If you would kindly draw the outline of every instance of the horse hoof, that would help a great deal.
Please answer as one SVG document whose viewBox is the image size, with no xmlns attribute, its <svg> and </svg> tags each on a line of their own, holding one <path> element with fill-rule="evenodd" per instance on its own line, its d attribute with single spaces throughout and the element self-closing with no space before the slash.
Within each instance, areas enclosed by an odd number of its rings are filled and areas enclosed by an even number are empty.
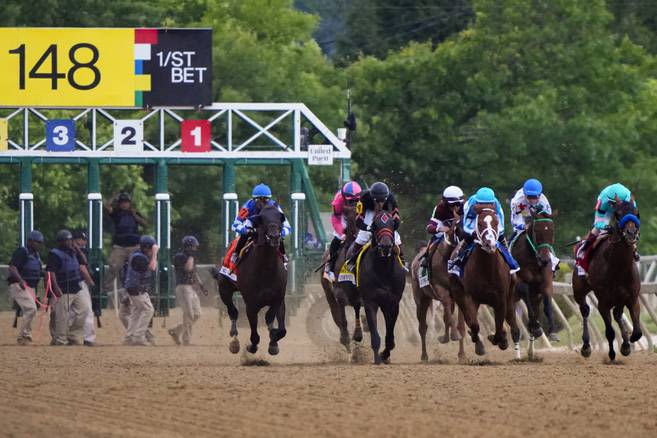
<svg viewBox="0 0 657 438">
<path fill-rule="evenodd" d="M 391 354 L 391 352 L 388 348 L 384 349 L 380 355 L 383 361 L 385 362 L 387 360 L 388 362 Z"/>
<path fill-rule="evenodd" d="M 620 350 L 622 355 L 625 356 L 629 356 L 631 352 L 631 348 L 629 343 L 627 342 L 623 342 Z"/>
<path fill-rule="evenodd" d="M 502 350 L 506 350 L 507 349 L 509 345 L 508 341 L 505 336 L 504 338 L 500 339 L 502 340 L 498 343 L 498 347 Z"/>
<path fill-rule="evenodd" d="M 531 335 L 536 339 L 542 337 L 543 333 L 543 331 L 541 327 L 539 327 L 531 331 Z"/>
<path fill-rule="evenodd" d="M 363 331 L 361 327 L 357 327 L 354 332 L 353 337 L 353 341 L 358 342 L 362 342 L 363 338 Z"/>
<path fill-rule="evenodd" d="M 486 354 L 486 351 L 484 346 L 482 342 L 481 341 L 477 341 L 475 344 L 475 352 L 478 356 L 482 356 Z"/>
<path fill-rule="evenodd" d="M 382 359 L 382 363 L 385 364 L 390 364 L 390 357 L 384 359 Z"/>
<path fill-rule="evenodd" d="M 278 345 L 274 344 L 270 344 L 268 349 L 268 353 L 273 356 L 278 355 L 279 351 L 279 349 Z"/>
<path fill-rule="evenodd" d="M 342 333 L 340 337 L 340 342 L 343 346 L 347 347 L 349 345 L 350 341 L 348 333 Z"/>
<path fill-rule="evenodd" d="M 232 337 L 234 337 L 238 335 L 238 333 L 237 329 L 231 329 L 229 335 Z"/>
<path fill-rule="evenodd" d="M 248 353 L 255 354 L 257 352 L 258 348 L 257 346 L 253 345 L 248 345 L 246 349 Z"/>
<path fill-rule="evenodd" d="M 449 343 L 450 339 L 448 332 L 447 334 L 446 332 L 443 336 L 439 337 L 439 343 L 444 344 L 445 344 Z"/>
<path fill-rule="evenodd" d="M 376 365 L 380 365 L 382 364 L 382 360 L 380 356 L 379 355 L 375 355 L 374 358 L 374 364 Z"/>
<path fill-rule="evenodd" d="M 421 361 L 426 363 L 427 361 L 428 363 L 428 357 L 427 353 L 422 353 L 421 357 Z"/>
<path fill-rule="evenodd" d="M 231 341 L 230 340 L 229 346 L 229 350 L 232 354 L 236 354 L 239 353 L 240 349 L 240 345 L 239 340 L 235 335 Z"/>
<path fill-rule="evenodd" d="M 640 330 L 636 330 L 638 331 L 633 332 L 630 338 L 630 342 L 632 342 L 633 343 L 638 341 L 642 336 L 642 331 Z"/>
<path fill-rule="evenodd" d="M 614 362 L 616 357 L 616 353 L 614 351 L 610 351 L 609 354 L 609 356 L 610 362 Z"/>
<path fill-rule="evenodd" d="M 587 358 L 591 356 L 591 352 L 592 352 L 590 344 L 586 344 L 584 345 L 583 345 L 580 352 L 583 357 Z"/>
<path fill-rule="evenodd" d="M 497 345 L 497 341 L 494 335 L 488 335 L 488 339 L 493 345 Z"/>
<path fill-rule="evenodd" d="M 451 341 L 459 341 L 461 340 L 461 336 L 459 332 L 458 331 L 453 329 L 450 333 L 450 337 Z"/>
</svg>

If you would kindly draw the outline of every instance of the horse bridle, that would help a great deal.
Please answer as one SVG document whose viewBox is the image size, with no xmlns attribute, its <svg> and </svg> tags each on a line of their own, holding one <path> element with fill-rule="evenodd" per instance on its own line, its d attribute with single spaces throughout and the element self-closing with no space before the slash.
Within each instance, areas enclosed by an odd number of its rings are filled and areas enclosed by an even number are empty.
<svg viewBox="0 0 657 438">
<path fill-rule="evenodd" d="M 481 237 L 485 234 L 492 233 L 494 237 L 494 241 L 497 242 L 499 235 L 498 230 L 494 229 L 491 225 L 492 219 L 493 221 L 493 216 L 489 215 L 484 218 L 484 222 L 486 223 L 486 228 L 481 233 L 478 225 L 479 223 L 478 218 L 484 211 L 488 211 L 496 214 L 495 210 L 491 208 L 482 208 L 477 214 L 475 221 L 475 231 L 476 237 L 475 242 L 484 247 L 484 239 Z"/>
<path fill-rule="evenodd" d="M 538 222 L 548 222 L 552 223 L 554 219 L 550 218 L 537 218 L 532 216 L 532 233 L 531 237 L 527 232 L 526 237 L 528 243 L 536 255 L 538 257 L 538 250 L 546 246 L 551 252 L 554 252 L 553 244 L 545 243 L 535 244 L 536 239 L 535 234 L 535 224 Z M 540 211 L 537 215 L 539 215 L 542 213 L 548 213 L 544 211 Z"/>
<path fill-rule="evenodd" d="M 374 228 L 373 231 L 374 238 L 377 248 L 379 248 L 379 242 L 382 237 L 389 236 L 393 244 L 390 248 L 388 248 L 387 254 L 384 255 L 389 258 L 392 254 L 392 248 L 394 245 L 394 229 L 389 228 L 385 228 Z M 384 211 L 380 216 L 387 215 Z M 376 220 L 376 216 L 373 220 L 373 224 Z M 389 216 L 388 220 L 392 220 Z M 388 223 L 385 219 L 384 223 Z"/>
<path fill-rule="evenodd" d="M 617 243 L 623 240 L 630 244 L 635 244 L 639 240 L 640 232 L 640 220 L 635 214 L 631 213 L 627 213 L 617 222 L 615 226 L 620 232 L 620 236 L 617 240 L 613 240 L 613 232 L 609 239 L 610 243 Z M 636 239 L 632 240 L 628 240 L 628 234 L 625 228 L 628 222 L 633 222 L 637 227 L 637 232 Z"/>
</svg>

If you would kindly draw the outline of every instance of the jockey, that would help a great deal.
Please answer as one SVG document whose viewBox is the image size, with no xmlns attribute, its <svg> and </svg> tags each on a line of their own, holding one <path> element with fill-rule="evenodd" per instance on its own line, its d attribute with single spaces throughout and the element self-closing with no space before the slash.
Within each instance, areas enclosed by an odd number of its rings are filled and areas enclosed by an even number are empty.
<svg viewBox="0 0 657 438">
<path fill-rule="evenodd" d="M 346 219 L 343 213 L 345 204 L 353 205 L 359 200 L 361 193 L 361 186 L 356 182 L 351 181 L 346 183 L 336 194 L 332 202 L 333 213 L 330 220 L 334 230 L 334 235 L 329 248 L 329 258 L 325 266 L 325 272 L 326 276 L 330 281 L 334 280 L 335 276 L 334 272 L 335 268 L 335 264 L 340 246 L 344 242 L 345 238 Z"/>
<path fill-rule="evenodd" d="M 441 201 L 437 203 L 432 213 L 432 216 L 426 227 L 426 232 L 432 235 L 431 244 L 440 243 L 444 238 L 444 233 L 449 230 L 449 224 L 456 216 L 463 217 L 464 193 L 458 186 L 448 186 L 443 192 Z"/>
<path fill-rule="evenodd" d="M 376 182 L 366 191 L 362 193 L 360 200 L 357 205 L 357 213 L 356 224 L 360 230 L 356 239 L 347 252 L 347 267 L 352 273 L 355 266 L 356 259 L 362 248 L 371 239 L 371 232 L 370 227 L 374 219 L 375 213 L 381 210 L 389 212 L 394 222 L 395 234 L 394 232 L 395 245 L 399 246 L 400 256 L 403 261 L 403 256 L 401 250 L 401 239 L 397 230 L 400 223 L 400 216 L 396 200 L 386 184 L 382 182 Z"/>
<path fill-rule="evenodd" d="M 624 202 L 633 201 L 635 209 L 636 204 L 629 189 L 620 183 L 615 183 L 604 188 L 597 198 L 597 202 L 595 207 L 594 226 L 589 232 L 584 242 L 579 248 L 577 252 L 576 260 L 579 275 L 585 275 L 585 271 L 580 264 L 586 256 L 588 251 L 599 235 L 609 224 L 614 214 L 614 207 L 617 201 Z M 636 261 L 641 259 L 636 248 L 634 255 Z"/>
<path fill-rule="evenodd" d="M 504 214 L 501 205 L 495 196 L 494 191 L 487 187 L 482 187 L 473 196 L 469 198 L 464 209 L 464 216 L 463 229 L 465 237 L 464 243 L 460 244 L 457 254 L 448 263 L 449 273 L 460 276 L 461 274 L 465 257 L 475 239 L 475 231 L 477 214 L 474 207 L 478 204 L 494 204 L 497 215 L 499 220 L 498 225 L 498 249 L 509 266 L 512 274 L 519 270 L 519 265 L 511 255 L 508 250 L 504 233 Z"/>
<path fill-rule="evenodd" d="M 262 183 L 255 186 L 252 192 L 252 198 L 242 206 L 231 227 L 233 231 L 239 234 L 239 240 L 231 256 L 231 265 L 236 264 L 239 254 L 246 243 L 249 237 L 255 234 L 255 230 L 251 221 L 250 217 L 259 213 L 262 208 L 268 205 L 276 206 L 283 216 L 285 216 L 281 208 L 275 201 L 271 199 L 272 195 L 271 189 L 266 185 Z M 291 226 L 285 217 L 281 233 L 281 237 L 287 236 L 291 231 Z M 287 262 L 283 240 L 281 239 L 280 247 L 279 249 L 285 260 Z"/>
<path fill-rule="evenodd" d="M 517 236 L 526 229 L 527 221 L 530 216 L 532 210 L 537 213 L 542 211 L 550 215 L 552 214 L 552 210 L 548 200 L 543 191 L 542 183 L 536 179 L 532 178 L 525 181 L 522 188 L 518 190 L 512 199 L 510 204 L 511 212 L 511 222 L 513 227 L 513 231 L 509 239 L 512 243 Z M 553 270 L 557 270 L 559 260 L 551 251 L 550 254 Z"/>
</svg>

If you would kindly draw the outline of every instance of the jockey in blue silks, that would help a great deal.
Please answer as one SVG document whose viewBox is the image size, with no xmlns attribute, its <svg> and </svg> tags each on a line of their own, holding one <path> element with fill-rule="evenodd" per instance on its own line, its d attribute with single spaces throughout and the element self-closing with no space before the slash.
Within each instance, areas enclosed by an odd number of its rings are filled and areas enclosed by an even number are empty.
<svg viewBox="0 0 657 438">
<path fill-rule="evenodd" d="M 472 196 L 468 200 L 464 208 L 464 214 L 463 229 L 465 236 L 464 240 L 455 251 L 457 255 L 448 262 L 448 269 L 451 274 L 462 276 L 464 262 L 467 256 L 474 246 L 476 221 L 477 214 L 474 207 L 479 204 L 493 204 L 499 220 L 498 225 L 498 249 L 503 256 L 508 265 L 512 274 L 519 270 L 519 265 L 511 255 L 508 250 L 504 233 L 504 214 L 500 203 L 497 199 L 493 190 L 487 187 L 482 187 Z"/>
</svg>

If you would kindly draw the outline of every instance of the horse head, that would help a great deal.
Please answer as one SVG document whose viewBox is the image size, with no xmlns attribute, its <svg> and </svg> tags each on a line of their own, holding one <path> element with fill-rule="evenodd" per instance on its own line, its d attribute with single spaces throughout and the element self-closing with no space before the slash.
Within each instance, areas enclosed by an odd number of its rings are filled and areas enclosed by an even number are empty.
<svg viewBox="0 0 657 438">
<path fill-rule="evenodd" d="M 252 217 L 251 219 L 257 230 L 257 244 L 262 245 L 267 244 L 273 247 L 279 247 L 281 239 L 281 235 L 283 226 L 284 218 L 283 214 L 279 211 L 278 207 L 273 205 L 269 205 L 264 207 L 263 207 L 259 214 Z"/>
<path fill-rule="evenodd" d="M 450 227 L 445 234 L 445 242 L 451 247 L 456 246 L 460 242 L 463 233 L 462 228 L 461 216 L 456 212 L 454 212 L 454 217 L 444 222 Z"/>
<path fill-rule="evenodd" d="M 385 211 L 380 211 L 375 216 L 372 222 L 371 228 L 373 233 L 373 244 L 375 246 L 380 257 L 391 257 L 394 244 L 394 221 L 391 215 Z"/>
<path fill-rule="evenodd" d="M 349 238 L 350 237 L 355 238 L 356 234 L 358 233 L 358 229 L 356 223 L 356 217 L 357 215 L 355 201 L 345 201 L 343 208 L 343 215 L 346 223 L 345 232 Z"/>
<path fill-rule="evenodd" d="M 620 234 L 622 239 L 629 244 L 634 244 L 638 241 L 640 232 L 640 225 L 639 212 L 635 205 L 634 198 L 631 198 L 630 201 L 620 201 L 616 198 L 617 201 L 614 207 L 614 216 L 616 224 L 616 228 Z"/>
<path fill-rule="evenodd" d="M 550 253 L 553 249 L 555 232 L 553 219 L 552 215 L 543 210 L 537 212 L 533 209 L 530 209 L 531 219 L 528 229 L 527 234 L 528 239 L 536 254 L 538 264 L 542 267 L 551 263 Z"/>
<path fill-rule="evenodd" d="M 475 212 L 477 213 L 475 231 L 477 239 L 476 238 L 476 243 L 480 245 L 484 251 L 493 254 L 497 249 L 497 243 L 499 235 L 498 231 L 499 219 L 494 207 L 486 204 L 482 204 L 475 207 Z"/>
</svg>

